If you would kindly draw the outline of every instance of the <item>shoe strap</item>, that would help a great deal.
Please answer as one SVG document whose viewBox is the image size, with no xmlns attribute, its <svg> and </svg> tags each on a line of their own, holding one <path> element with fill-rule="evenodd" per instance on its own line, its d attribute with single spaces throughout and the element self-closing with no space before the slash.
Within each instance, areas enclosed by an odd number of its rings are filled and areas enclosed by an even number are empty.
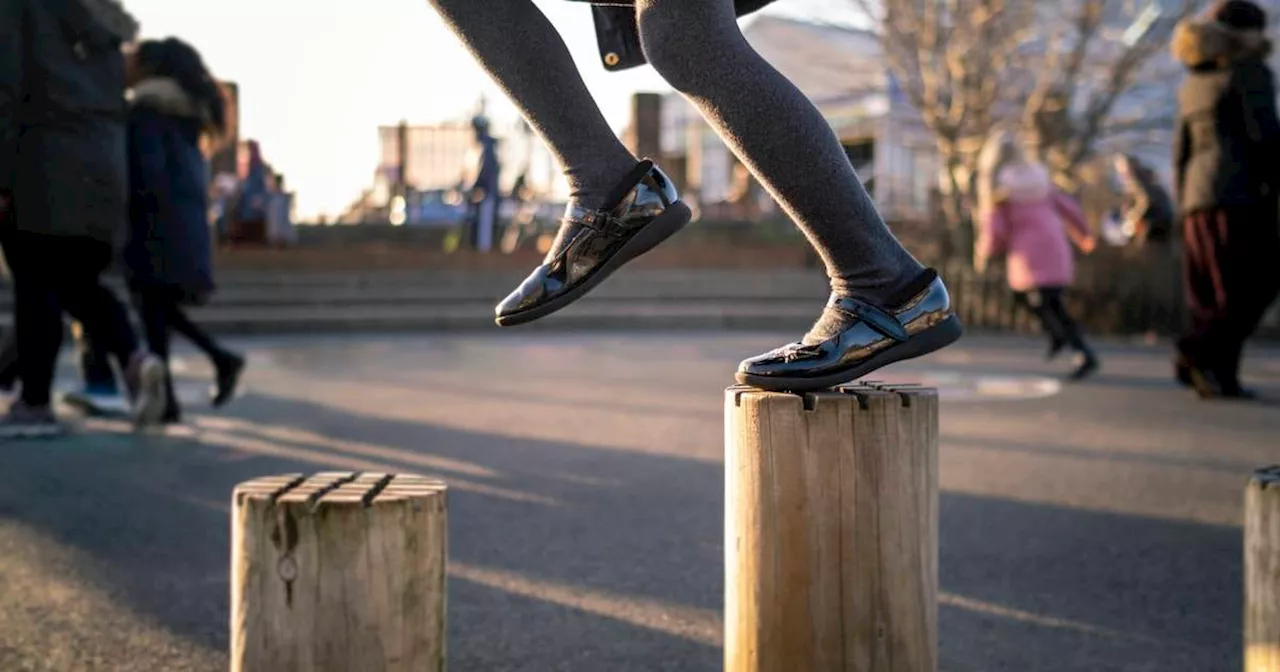
<svg viewBox="0 0 1280 672">
<path fill-rule="evenodd" d="M 827 305 L 865 323 L 877 332 L 898 342 L 905 342 L 909 337 L 907 330 L 900 320 L 890 312 L 855 298 L 832 296 Z"/>
<path fill-rule="evenodd" d="M 569 205 L 561 221 L 571 224 L 576 224 L 603 234 L 617 235 L 625 232 L 625 228 L 620 221 L 609 212 L 600 210 L 592 210 L 576 205 Z"/>
</svg>

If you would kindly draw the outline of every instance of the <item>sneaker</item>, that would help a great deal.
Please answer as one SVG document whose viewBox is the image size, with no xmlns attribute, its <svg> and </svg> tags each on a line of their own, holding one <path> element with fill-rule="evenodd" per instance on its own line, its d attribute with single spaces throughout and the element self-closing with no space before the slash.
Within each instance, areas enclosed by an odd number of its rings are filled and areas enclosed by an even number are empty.
<svg viewBox="0 0 1280 672">
<path fill-rule="evenodd" d="M 149 352 L 143 352 L 133 356 L 125 376 L 131 399 L 131 415 L 136 426 L 148 426 L 158 424 L 168 405 L 165 365 L 159 358 Z"/>
<path fill-rule="evenodd" d="M 114 387 L 92 386 L 86 386 L 80 390 L 67 391 L 61 396 L 62 402 L 91 417 L 118 417 L 128 415 L 130 409 L 127 401 Z"/>
<path fill-rule="evenodd" d="M 0 439 L 22 439 L 55 437 L 65 433 L 65 427 L 57 420 L 49 406 L 37 407 L 28 406 L 25 402 L 18 400 L 11 405 L 7 414 L 0 421 Z"/>
</svg>

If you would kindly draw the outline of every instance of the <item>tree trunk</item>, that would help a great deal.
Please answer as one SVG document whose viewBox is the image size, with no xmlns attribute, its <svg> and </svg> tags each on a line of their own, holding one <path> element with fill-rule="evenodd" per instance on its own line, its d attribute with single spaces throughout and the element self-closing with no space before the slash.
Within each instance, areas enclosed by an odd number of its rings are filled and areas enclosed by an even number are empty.
<svg viewBox="0 0 1280 672">
<path fill-rule="evenodd" d="M 972 261 L 973 229 L 968 204 L 972 202 L 972 168 L 966 165 L 963 156 L 940 141 L 939 146 L 942 210 L 945 218 L 941 232 L 942 240 L 941 248 L 943 260 L 960 259 L 967 262 Z"/>
</svg>

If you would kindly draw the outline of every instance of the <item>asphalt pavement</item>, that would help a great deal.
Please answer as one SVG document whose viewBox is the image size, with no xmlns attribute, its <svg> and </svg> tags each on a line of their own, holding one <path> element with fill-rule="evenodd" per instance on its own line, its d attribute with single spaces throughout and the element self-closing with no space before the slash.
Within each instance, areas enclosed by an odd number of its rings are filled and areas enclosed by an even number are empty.
<svg viewBox="0 0 1280 672">
<path fill-rule="evenodd" d="M 237 482 L 266 474 L 334 469 L 409 471 L 438 475 L 450 483 L 449 663 L 453 671 L 715 671 L 721 666 L 723 389 L 737 360 L 779 344 L 796 334 L 675 332 L 563 334 L 515 331 L 474 334 L 262 338 L 238 341 L 251 359 L 244 394 L 222 414 L 204 407 L 208 365 L 185 351 L 176 364 L 189 423 L 161 434 L 134 434 L 118 422 L 87 421 L 71 437 L 54 441 L 0 444 L 0 671 L 141 672 L 226 670 L 230 491 Z M 1046 363 L 1036 339 L 972 337 L 934 356 L 887 370 L 877 378 L 936 384 L 942 392 L 940 669 L 950 672 L 1215 671 L 1240 669 L 1242 488 L 1251 470 L 1280 460 L 1280 349 L 1249 352 L 1250 379 L 1271 399 L 1260 403 L 1202 403 L 1171 381 L 1166 348 L 1119 342 L 1102 343 L 1102 375 L 1078 386 L 1058 382 L 1069 362 Z"/>
</svg>

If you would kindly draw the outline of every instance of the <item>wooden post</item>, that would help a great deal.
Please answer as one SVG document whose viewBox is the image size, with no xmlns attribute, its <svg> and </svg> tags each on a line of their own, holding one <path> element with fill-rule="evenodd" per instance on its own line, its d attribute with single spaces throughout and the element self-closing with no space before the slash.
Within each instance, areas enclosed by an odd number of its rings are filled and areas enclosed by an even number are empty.
<svg viewBox="0 0 1280 672">
<path fill-rule="evenodd" d="M 1255 472 L 1246 487 L 1244 521 L 1245 614 L 1244 619 L 1245 672 L 1280 672 L 1280 466 L 1272 466 Z"/>
<path fill-rule="evenodd" d="M 263 478 L 237 485 L 233 497 L 231 626 L 231 672 L 348 672 L 353 670 L 387 672 L 439 672 L 445 669 L 445 577 L 447 517 L 446 488 L 442 483 L 419 476 L 332 472 L 305 477 L 301 473 Z"/>
<path fill-rule="evenodd" d="M 916 386 L 891 386 L 867 383 L 801 396 L 731 386 L 726 394 L 726 557 L 725 672 L 936 672 L 937 662 L 938 405 L 936 391 Z"/>
</svg>

